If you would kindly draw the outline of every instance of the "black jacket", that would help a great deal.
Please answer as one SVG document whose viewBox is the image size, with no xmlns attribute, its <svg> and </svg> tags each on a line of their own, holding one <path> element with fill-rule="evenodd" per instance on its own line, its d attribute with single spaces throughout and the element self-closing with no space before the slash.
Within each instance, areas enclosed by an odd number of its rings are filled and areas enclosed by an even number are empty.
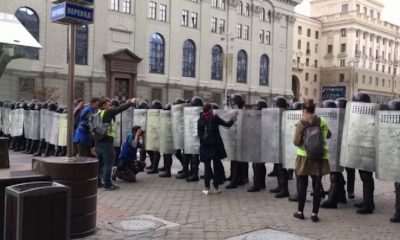
<svg viewBox="0 0 400 240">
<path fill-rule="evenodd" d="M 214 115 L 207 121 L 200 116 L 198 123 L 198 136 L 203 136 L 205 129 L 206 124 L 209 122 L 211 128 L 213 132 L 213 135 L 215 139 L 215 144 L 203 144 L 200 138 L 200 160 L 203 161 L 211 159 L 223 159 L 227 157 L 223 141 L 222 140 L 218 126 L 231 127 L 234 123 L 233 119 L 227 122 L 223 120 L 217 115 Z"/>
</svg>

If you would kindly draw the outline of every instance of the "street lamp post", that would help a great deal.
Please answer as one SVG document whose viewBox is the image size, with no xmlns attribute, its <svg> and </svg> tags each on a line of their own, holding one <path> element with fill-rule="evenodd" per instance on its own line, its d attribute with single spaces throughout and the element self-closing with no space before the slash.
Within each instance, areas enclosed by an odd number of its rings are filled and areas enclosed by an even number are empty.
<svg viewBox="0 0 400 240">
<path fill-rule="evenodd" d="M 356 78 L 355 80 L 356 75 L 355 72 L 355 68 L 356 68 L 359 61 L 359 58 L 356 57 L 352 58 L 349 62 L 350 65 L 351 63 L 352 69 L 351 86 L 350 85 L 351 92 L 350 90 L 351 95 L 350 97 L 354 96 L 355 90 L 355 82 Z"/>
</svg>

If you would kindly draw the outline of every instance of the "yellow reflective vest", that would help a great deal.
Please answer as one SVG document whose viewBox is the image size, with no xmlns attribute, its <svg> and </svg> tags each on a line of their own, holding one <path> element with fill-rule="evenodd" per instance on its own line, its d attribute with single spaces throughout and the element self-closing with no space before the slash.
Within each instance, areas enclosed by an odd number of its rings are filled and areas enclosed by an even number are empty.
<svg viewBox="0 0 400 240">
<path fill-rule="evenodd" d="M 327 139 L 328 132 L 329 130 L 328 125 L 325 119 L 321 118 L 320 119 L 320 126 L 322 130 L 322 132 L 324 139 L 324 152 L 323 159 L 327 160 L 329 159 L 329 155 L 327 145 L 326 143 Z M 307 157 L 307 153 L 304 147 L 300 146 L 298 147 L 297 148 L 297 155 L 303 157 Z"/>
</svg>

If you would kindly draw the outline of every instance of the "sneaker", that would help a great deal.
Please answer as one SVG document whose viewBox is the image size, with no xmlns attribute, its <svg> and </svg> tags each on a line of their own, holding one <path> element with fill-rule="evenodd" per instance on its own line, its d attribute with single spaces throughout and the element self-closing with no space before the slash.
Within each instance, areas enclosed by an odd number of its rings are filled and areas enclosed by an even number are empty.
<svg viewBox="0 0 400 240">
<path fill-rule="evenodd" d="M 208 195 L 209 193 L 209 189 L 205 189 L 201 192 L 205 195 Z"/>
<path fill-rule="evenodd" d="M 294 217 L 299 219 L 304 220 L 305 218 L 303 213 L 301 212 L 295 212 L 293 215 Z"/>
<path fill-rule="evenodd" d="M 117 168 L 115 167 L 113 167 L 112 172 L 112 180 L 115 181 L 117 180 Z"/>
<path fill-rule="evenodd" d="M 221 190 L 217 189 L 214 188 L 211 193 L 214 194 L 220 194 L 221 192 Z"/>
<path fill-rule="evenodd" d="M 318 215 L 314 214 L 312 214 L 311 219 L 313 222 L 319 222 L 319 220 Z"/>
<path fill-rule="evenodd" d="M 120 187 L 116 185 L 114 185 L 112 184 L 111 186 L 107 188 L 105 186 L 104 189 L 106 191 L 111 191 L 118 190 Z"/>
</svg>

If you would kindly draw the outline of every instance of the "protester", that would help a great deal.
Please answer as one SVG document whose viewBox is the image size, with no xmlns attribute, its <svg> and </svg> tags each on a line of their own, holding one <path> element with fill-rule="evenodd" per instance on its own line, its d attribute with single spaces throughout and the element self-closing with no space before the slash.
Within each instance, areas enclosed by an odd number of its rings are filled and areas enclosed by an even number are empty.
<svg viewBox="0 0 400 240">
<path fill-rule="evenodd" d="M 325 140 L 331 136 L 326 120 L 317 116 L 314 114 L 316 106 L 312 99 L 306 99 L 302 108 L 303 112 L 303 118 L 296 125 L 294 143 L 297 147 L 297 156 L 295 170 L 298 177 L 298 212 L 294 213 L 294 217 L 300 219 L 304 219 L 304 214 L 303 214 L 306 198 L 308 183 L 308 177 L 312 176 L 313 196 L 313 209 L 311 218 L 314 223 L 319 221 L 318 215 L 321 199 L 322 190 L 321 177 L 330 173 L 330 167 L 328 159 L 328 152 Z"/>
<path fill-rule="evenodd" d="M 117 177 L 128 182 L 136 182 L 136 173 L 143 171 L 145 166 L 145 162 L 137 161 L 137 151 L 143 141 L 143 132 L 139 126 L 134 126 L 131 133 L 129 133 L 124 144 L 121 149 L 121 152 L 119 157 L 120 161 L 116 169 L 113 173 L 112 178 L 115 181 Z"/>
<path fill-rule="evenodd" d="M 87 123 L 91 116 L 96 113 L 99 107 L 100 102 L 100 98 L 94 96 L 90 101 L 90 105 L 82 109 L 80 115 L 78 124 L 76 128 L 73 141 L 75 150 L 75 154 L 77 154 L 81 157 L 93 157 L 91 149 L 94 146 L 92 141 L 90 135 Z"/>
<path fill-rule="evenodd" d="M 114 158 L 114 145 L 113 145 L 116 132 L 115 126 L 115 122 L 113 119 L 116 115 L 122 112 L 132 106 L 135 106 L 138 100 L 134 98 L 128 101 L 124 104 L 112 109 L 111 100 L 107 98 L 104 98 L 101 100 L 99 113 L 103 123 L 107 125 L 106 136 L 99 141 L 95 145 L 96 156 L 99 161 L 99 177 L 102 171 L 103 182 L 99 182 L 105 185 L 104 186 L 105 190 L 115 190 L 119 188 L 119 187 L 113 184 L 111 178 L 113 164 Z"/>
<path fill-rule="evenodd" d="M 223 181 L 221 174 L 221 169 L 219 169 L 222 165 L 221 160 L 227 157 L 223 142 L 219 130 L 219 126 L 230 127 L 233 125 L 236 120 L 236 117 L 230 121 L 226 122 L 217 115 L 213 115 L 213 109 L 211 104 L 207 104 L 203 107 L 203 111 L 198 122 L 198 135 L 200 139 L 200 159 L 204 164 L 205 172 L 204 176 L 205 188 L 202 192 L 206 195 L 210 194 L 210 181 L 212 176 L 214 189 L 211 193 L 220 193 L 218 185 Z M 212 170 L 211 163 L 213 161 L 214 170 L 214 174 Z"/>
</svg>

